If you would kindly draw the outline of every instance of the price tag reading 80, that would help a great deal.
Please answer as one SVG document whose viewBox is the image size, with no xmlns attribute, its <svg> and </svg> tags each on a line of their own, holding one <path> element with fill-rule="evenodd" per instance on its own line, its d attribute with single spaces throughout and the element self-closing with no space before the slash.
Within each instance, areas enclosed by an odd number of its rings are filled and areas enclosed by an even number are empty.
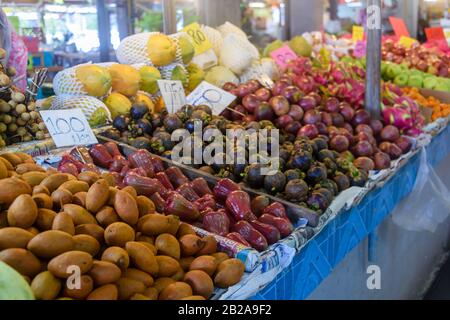
<svg viewBox="0 0 450 320">
<path fill-rule="evenodd" d="M 98 142 L 87 121 L 81 109 L 72 109 L 68 110 L 46 110 L 40 112 L 46 126 L 57 147 L 63 147 L 94 144 Z"/>
<path fill-rule="evenodd" d="M 192 23 L 184 28 L 183 31 L 188 34 L 191 39 L 192 39 L 192 43 L 195 49 L 195 55 L 200 55 L 204 53 L 212 48 L 212 45 L 206 36 L 201 29 L 200 25 L 197 23 Z"/>
<path fill-rule="evenodd" d="M 206 105 L 210 107 L 214 115 L 218 115 L 222 113 L 237 97 L 228 92 L 221 89 L 217 87 L 212 85 L 205 81 L 203 81 L 187 98 L 187 102 L 192 105 L 196 106 L 201 105 Z"/>
<path fill-rule="evenodd" d="M 280 68 L 285 69 L 290 61 L 294 60 L 298 57 L 294 51 L 287 45 L 286 45 L 276 50 L 271 53 L 271 56 L 280 67 Z"/>
</svg>

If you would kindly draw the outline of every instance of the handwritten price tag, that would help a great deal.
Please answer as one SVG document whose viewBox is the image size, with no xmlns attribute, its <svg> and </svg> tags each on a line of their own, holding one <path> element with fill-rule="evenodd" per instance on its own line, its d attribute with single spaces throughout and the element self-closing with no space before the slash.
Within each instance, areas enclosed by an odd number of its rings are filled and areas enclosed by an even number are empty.
<svg viewBox="0 0 450 320">
<path fill-rule="evenodd" d="M 71 109 L 67 110 L 46 110 L 40 111 L 43 120 L 55 144 L 58 148 L 82 145 L 96 144 L 98 141 L 93 133 L 87 120 L 81 109 Z"/>
<path fill-rule="evenodd" d="M 359 41 L 363 41 L 364 39 L 364 28 L 360 26 L 353 26 L 352 38 L 355 43 Z"/>
<path fill-rule="evenodd" d="M 175 80 L 177 81 L 169 80 L 158 80 L 158 85 L 166 106 L 169 113 L 174 113 L 186 105 L 186 98 L 184 89 L 181 81 Z"/>
<path fill-rule="evenodd" d="M 188 103 L 194 106 L 202 105 L 206 105 L 210 107 L 214 115 L 218 115 L 222 113 L 237 97 L 205 81 L 203 81 L 187 98 Z"/>
<path fill-rule="evenodd" d="M 290 61 L 294 60 L 298 57 L 294 51 L 287 45 L 286 45 L 276 50 L 271 53 L 271 56 L 280 67 L 280 68 L 285 69 Z"/>
<path fill-rule="evenodd" d="M 184 28 L 183 31 L 189 35 L 192 40 L 195 50 L 195 55 L 199 55 L 211 49 L 212 49 L 212 45 L 206 36 L 201 29 L 200 25 L 197 23 L 192 23 Z"/>
<path fill-rule="evenodd" d="M 402 36 L 399 41 L 399 43 L 403 45 L 407 48 L 409 48 L 413 45 L 418 43 L 419 42 L 415 39 L 409 37 L 403 36 Z"/>
<path fill-rule="evenodd" d="M 406 37 L 410 37 L 410 34 L 404 20 L 403 19 L 391 16 L 389 19 L 393 28 L 395 35 L 399 38 L 403 37 L 402 36 Z"/>
</svg>

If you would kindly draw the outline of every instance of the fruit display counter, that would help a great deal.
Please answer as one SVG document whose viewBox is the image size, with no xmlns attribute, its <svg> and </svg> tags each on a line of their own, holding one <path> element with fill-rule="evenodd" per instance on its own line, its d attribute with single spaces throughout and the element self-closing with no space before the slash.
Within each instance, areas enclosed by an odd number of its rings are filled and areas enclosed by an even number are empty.
<svg viewBox="0 0 450 320">
<path fill-rule="evenodd" d="M 41 142 L 10 146 L 0 153 L 0 260 L 23 275 L 36 299 L 176 300 L 231 299 L 306 299 L 352 249 L 374 232 L 401 200 L 413 191 L 421 154 L 426 151 L 432 164 L 436 164 L 449 155 L 448 105 L 432 94 L 425 97 L 416 89 L 420 75 L 406 69 L 410 67 L 438 76 L 435 91 L 447 85 L 447 58 L 423 49 L 402 50 L 387 41 L 383 50 L 395 50 L 395 56 L 383 55 L 392 65 L 385 67 L 386 81 L 381 83 L 383 103 L 379 119 L 371 117 L 364 107 L 365 61 L 342 56 L 354 49 L 355 44 L 326 37 L 327 41 L 317 41 L 317 33 L 297 36 L 285 43 L 276 40 L 260 54 L 239 28 L 227 23 L 215 29 L 197 25 L 191 26 L 208 40 L 207 48 L 201 51 L 186 32 L 176 34 L 144 33 L 124 38 L 117 51 L 118 62 L 80 65 L 63 70 L 53 79 L 56 96 L 30 104 L 41 112 L 80 108 L 95 133 L 98 143 L 58 148 L 50 138 Z M 8 86 L 8 116 L 26 122 L 23 141 L 42 137 L 28 132 L 45 125 L 40 119 L 27 118 L 30 105 L 18 110 L 22 97 Z M 191 146 L 214 150 L 212 159 L 196 159 L 192 149 L 180 159 L 175 156 L 179 141 L 176 135 Z M 229 131 L 265 133 L 255 151 L 249 134 L 239 146 Z M 81 289 L 68 288 L 71 265 L 81 271 Z M 234 98 L 224 105 L 205 97 L 208 90 Z M 423 71 L 423 58 L 434 62 L 429 69 Z M 282 60 L 277 52 L 290 52 L 290 59 Z M 213 85 L 212 89 L 195 93 L 206 84 Z M 271 174 L 264 174 L 265 166 L 273 166 Z M 204 98 L 200 104 L 192 96 L 197 94 Z M 408 81 L 399 80 L 407 72 Z M 240 153 L 246 161 L 238 161 Z M 250 154 L 259 161 L 250 161 Z"/>
</svg>

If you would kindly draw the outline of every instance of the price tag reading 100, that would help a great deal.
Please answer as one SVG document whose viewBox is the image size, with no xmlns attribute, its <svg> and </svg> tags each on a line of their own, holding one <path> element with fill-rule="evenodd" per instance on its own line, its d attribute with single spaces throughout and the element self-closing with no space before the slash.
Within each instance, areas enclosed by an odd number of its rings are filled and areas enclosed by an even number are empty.
<svg viewBox="0 0 450 320">
<path fill-rule="evenodd" d="M 86 145 L 98 143 L 84 115 L 80 109 L 73 109 L 69 110 L 54 110 L 40 111 L 47 128 L 57 147 L 63 147 L 81 145 Z"/>
</svg>

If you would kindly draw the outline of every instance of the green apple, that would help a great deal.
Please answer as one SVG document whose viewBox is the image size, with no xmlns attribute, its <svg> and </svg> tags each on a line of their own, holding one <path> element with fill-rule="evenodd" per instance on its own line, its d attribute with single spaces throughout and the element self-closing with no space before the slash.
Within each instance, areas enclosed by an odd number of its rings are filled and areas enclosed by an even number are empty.
<svg viewBox="0 0 450 320">
<path fill-rule="evenodd" d="M 382 62 L 381 65 L 381 77 L 384 78 L 385 78 L 387 69 L 388 68 L 388 64 L 384 62 Z"/>
<path fill-rule="evenodd" d="M 425 79 L 424 78 L 423 87 L 426 89 L 433 89 L 438 85 L 438 81 L 436 77 L 432 76 L 434 77 L 429 77 Z"/>
<path fill-rule="evenodd" d="M 443 83 L 438 83 L 433 89 L 437 91 L 438 91 L 448 92 L 449 90 L 449 86 L 448 88 L 447 84 Z"/>
<path fill-rule="evenodd" d="M 407 74 L 403 73 L 398 75 L 397 75 L 394 80 L 394 83 L 398 86 L 402 87 L 407 85 L 408 83 L 409 78 Z"/>
<path fill-rule="evenodd" d="M 354 59 L 351 57 L 349 56 L 345 56 L 341 58 L 341 61 L 346 64 L 348 64 L 353 63 Z"/>
<path fill-rule="evenodd" d="M 390 79 L 394 79 L 400 74 L 402 70 L 400 66 L 395 64 L 392 64 L 388 66 L 386 72 L 386 76 Z"/>
<path fill-rule="evenodd" d="M 410 72 L 410 76 L 421 76 L 419 77 L 423 78 L 423 72 L 419 70 L 415 69 L 411 69 Z"/>
<path fill-rule="evenodd" d="M 412 75 L 409 77 L 408 84 L 406 84 L 410 87 L 418 88 L 422 88 L 423 86 L 423 79 L 421 75 L 419 75 L 415 74 L 417 75 Z"/>
</svg>

